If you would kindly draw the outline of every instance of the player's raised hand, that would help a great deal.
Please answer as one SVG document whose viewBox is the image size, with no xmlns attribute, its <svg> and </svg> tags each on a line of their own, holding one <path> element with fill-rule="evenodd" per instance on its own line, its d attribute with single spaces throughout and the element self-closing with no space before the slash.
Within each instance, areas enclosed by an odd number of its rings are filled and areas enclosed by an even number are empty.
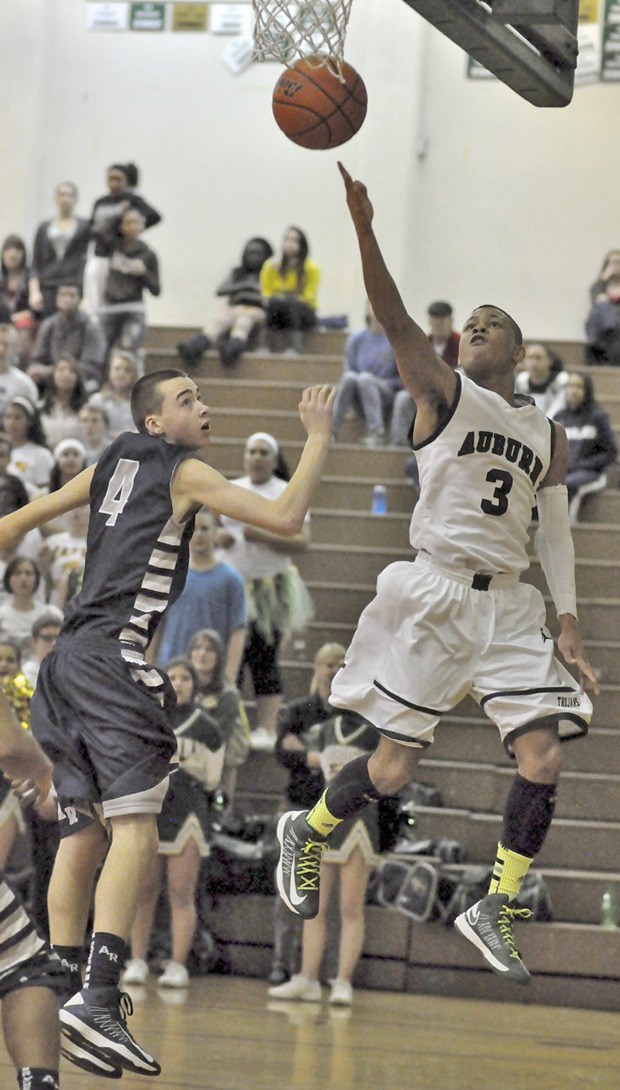
<svg viewBox="0 0 620 1090">
<path fill-rule="evenodd" d="M 299 414 L 308 435 L 331 437 L 333 416 L 333 406 L 335 395 L 335 387 L 327 385 L 306 388 L 303 392 L 301 401 L 299 405 Z"/>
<path fill-rule="evenodd" d="M 361 181 L 354 181 L 344 166 L 339 160 L 338 167 L 344 182 L 348 207 L 355 226 L 358 233 L 363 231 L 371 225 L 374 213 L 373 207 L 368 195 L 366 187 Z"/>
</svg>

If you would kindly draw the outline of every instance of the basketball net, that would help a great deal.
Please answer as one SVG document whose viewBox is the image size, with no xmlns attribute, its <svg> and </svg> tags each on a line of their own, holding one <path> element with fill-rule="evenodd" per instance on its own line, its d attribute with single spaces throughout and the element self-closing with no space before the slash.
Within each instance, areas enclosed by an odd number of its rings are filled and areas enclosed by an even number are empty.
<svg viewBox="0 0 620 1090">
<path fill-rule="evenodd" d="M 318 67 L 328 66 L 342 81 L 343 49 L 352 0 L 251 0 L 255 16 L 254 39 L 254 53 L 258 61 L 277 60 L 288 66 L 301 58 Z"/>
</svg>

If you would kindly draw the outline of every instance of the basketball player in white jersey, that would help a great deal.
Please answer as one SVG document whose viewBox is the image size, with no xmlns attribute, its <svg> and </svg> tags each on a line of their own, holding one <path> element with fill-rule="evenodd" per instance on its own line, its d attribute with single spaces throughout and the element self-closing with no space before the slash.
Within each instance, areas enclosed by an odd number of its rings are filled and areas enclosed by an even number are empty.
<svg viewBox="0 0 620 1090">
<path fill-rule="evenodd" d="M 551 825 L 561 763 L 560 740 L 586 734 L 592 709 L 585 687 L 597 688 L 594 673 L 585 658 L 577 619 L 573 545 L 569 528 L 565 478 L 568 450 L 565 431 L 514 390 L 514 371 L 524 354 L 521 332 L 512 318 L 496 305 L 478 306 L 465 324 L 460 343 L 459 373 L 436 357 L 423 330 L 410 317 L 383 260 L 372 228 L 373 210 L 365 188 L 340 167 L 359 244 L 367 296 L 394 349 L 402 382 L 418 406 L 412 441 L 419 465 L 421 493 L 411 521 L 410 540 L 418 555 L 413 562 L 392 563 L 379 577 L 376 597 L 362 614 L 344 665 L 332 683 L 331 704 L 356 711 L 373 723 L 381 735 L 377 751 L 347 764 L 312 810 L 283 815 L 278 830 L 282 850 L 277 872 L 279 892 L 290 908 L 309 919 L 317 914 L 319 861 L 331 830 L 371 800 L 394 794 L 411 779 L 439 721 L 466 695 L 471 694 L 498 728 L 505 748 L 516 760 L 517 772 L 507 799 L 490 894 L 456 920 L 457 930 L 477 946 L 493 969 L 516 982 L 527 983 L 530 976 L 516 949 L 512 927 L 515 917 L 529 913 L 514 906 L 521 884 Z M 526 547 L 533 506 L 539 513 L 536 547 L 560 622 L 559 652 L 579 673 L 578 683 L 555 657 L 541 593 L 518 579 L 529 564 Z"/>
</svg>

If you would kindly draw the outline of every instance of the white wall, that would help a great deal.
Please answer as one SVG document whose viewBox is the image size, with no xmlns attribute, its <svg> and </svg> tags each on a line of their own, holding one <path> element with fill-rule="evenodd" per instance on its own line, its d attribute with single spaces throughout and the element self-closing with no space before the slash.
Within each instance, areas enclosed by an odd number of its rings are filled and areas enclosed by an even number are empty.
<svg viewBox="0 0 620 1090">
<path fill-rule="evenodd" d="M 363 310 L 363 291 L 353 234 L 345 212 L 336 158 L 368 182 L 376 208 L 378 234 L 407 301 L 420 317 L 431 298 L 448 296 L 455 304 L 459 321 L 482 298 L 505 304 L 534 336 L 580 337 L 588 284 L 596 274 L 603 251 L 620 243 L 613 179 L 618 176 L 620 85 L 578 87 L 572 106 L 562 111 L 537 111 L 500 85 L 465 81 L 465 56 L 399 0 L 354 0 L 346 57 L 363 74 L 369 93 L 369 113 L 361 134 L 337 152 L 307 152 L 284 139 L 271 118 L 270 95 L 280 67 L 256 64 L 238 78 L 230 75 L 219 58 L 226 39 L 200 34 L 87 33 L 83 0 L 4 0 L 0 22 L 4 86 L 15 90 L 0 116 L 0 236 L 17 229 L 29 240 L 38 221 L 50 212 L 53 184 L 67 176 L 79 183 L 83 214 L 104 190 L 105 167 L 112 161 L 134 159 L 142 169 L 142 191 L 164 214 L 166 220 L 147 237 L 160 256 L 164 293 L 151 307 L 151 320 L 164 323 L 199 323 L 213 305 L 212 292 L 251 234 L 263 234 L 277 244 L 286 225 L 297 222 L 309 234 L 313 255 L 322 267 L 321 311 L 328 314 L 347 310 L 357 324 Z M 426 157 L 418 158 L 420 135 L 429 137 Z"/>
</svg>

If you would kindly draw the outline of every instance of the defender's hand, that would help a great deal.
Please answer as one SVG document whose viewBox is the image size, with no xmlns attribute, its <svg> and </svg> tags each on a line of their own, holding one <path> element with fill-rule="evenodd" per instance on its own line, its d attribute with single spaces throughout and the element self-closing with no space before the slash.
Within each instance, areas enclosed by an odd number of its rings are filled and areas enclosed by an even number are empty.
<svg viewBox="0 0 620 1090">
<path fill-rule="evenodd" d="M 335 387 L 325 385 L 306 388 L 303 392 L 301 401 L 299 405 L 299 414 L 302 422 L 309 436 L 331 437 L 333 416 L 333 405 L 336 391 Z"/>
</svg>

